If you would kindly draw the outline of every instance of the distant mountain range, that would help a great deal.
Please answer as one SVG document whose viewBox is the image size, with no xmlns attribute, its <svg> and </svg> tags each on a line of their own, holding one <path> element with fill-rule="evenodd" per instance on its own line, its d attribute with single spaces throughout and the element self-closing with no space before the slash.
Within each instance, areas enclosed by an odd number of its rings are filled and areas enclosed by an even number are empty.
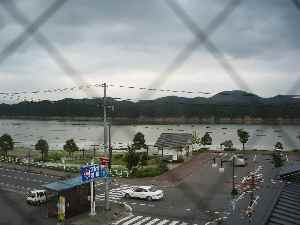
<svg viewBox="0 0 300 225">
<path fill-rule="evenodd" d="M 199 97 L 191 98 L 172 96 L 163 97 L 152 100 L 144 100 L 137 102 L 128 101 L 128 100 L 121 101 L 108 98 L 108 103 L 114 106 L 114 111 L 109 113 L 115 120 L 124 121 L 138 121 L 138 123 L 145 121 L 172 121 L 172 118 L 181 118 L 180 122 L 196 121 L 200 122 L 213 117 L 215 122 L 226 117 L 229 122 L 228 118 L 233 119 L 248 117 L 253 118 L 260 118 L 264 120 L 278 120 L 278 118 L 289 119 L 296 119 L 300 118 L 300 98 L 296 98 L 291 95 L 279 95 L 269 98 L 263 98 L 257 95 L 237 90 L 233 91 L 223 91 L 209 98 Z M 84 117 L 88 118 L 97 117 L 101 117 L 103 112 L 101 108 L 102 102 L 102 98 L 86 99 L 74 99 L 68 98 L 56 101 L 22 102 L 15 104 L 0 104 L 0 117 Z"/>
</svg>

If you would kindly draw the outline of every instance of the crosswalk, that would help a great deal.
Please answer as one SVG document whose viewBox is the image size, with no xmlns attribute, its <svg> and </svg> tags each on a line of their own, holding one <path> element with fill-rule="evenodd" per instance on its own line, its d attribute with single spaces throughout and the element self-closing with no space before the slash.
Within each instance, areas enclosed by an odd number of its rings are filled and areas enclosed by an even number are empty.
<svg viewBox="0 0 300 225">
<path fill-rule="evenodd" d="M 117 201 L 123 198 L 123 192 L 121 191 L 128 189 L 132 187 L 133 186 L 125 185 L 121 185 L 120 187 L 112 189 L 109 192 L 109 199 L 114 200 L 112 201 Z M 103 201 L 105 200 L 105 193 L 102 193 L 97 195 L 96 196 L 95 198 L 98 200 Z"/>
<path fill-rule="evenodd" d="M 112 223 L 112 225 L 189 225 L 189 224 L 183 221 L 166 219 L 150 217 L 148 216 L 136 216 L 132 214 L 128 216 L 123 218 L 116 222 Z M 196 225 L 198 224 L 194 224 L 192 225 Z"/>
</svg>

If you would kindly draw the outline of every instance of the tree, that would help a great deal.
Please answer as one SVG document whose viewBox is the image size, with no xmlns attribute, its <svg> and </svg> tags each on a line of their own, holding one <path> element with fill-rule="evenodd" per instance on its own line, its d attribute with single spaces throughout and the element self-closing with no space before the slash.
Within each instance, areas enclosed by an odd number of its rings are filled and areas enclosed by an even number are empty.
<svg viewBox="0 0 300 225">
<path fill-rule="evenodd" d="M 226 140 L 219 145 L 224 146 L 224 150 L 231 150 L 233 147 L 233 142 L 230 140 Z"/>
<path fill-rule="evenodd" d="M 128 145 L 128 150 L 125 156 L 125 160 L 127 164 L 127 167 L 129 171 L 132 171 L 133 168 L 137 166 L 140 160 L 140 159 L 139 155 L 135 152 L 135 149 L 129 146 Z"/>
<path fill-rule="evenodd" d="M 131 146 L 135 149 L 147 148 L 146 147 L 144 134 L 140 132 L 139 132 L 137 133 L 136 133 L 133 140 L 133 145 Z"/>
<path fill-rule="evenodd" d="M 75 152 L 76 150 L 77 152 L 79 148 L 78 147 L 73 139 L 69 139 L 69 141 L 68 139 L 63 147 L 64 150 L 69 153 L 69 157 L 71 157 L 71 154 Z"/>
<path fill-rule="evenodd" d="M 202 145 L 206 146 L 207 145 L 211 145 L 212 143 L 212 139 L 209 133 L 207 131 L 205 134 L 201 139 L 201 141 L 200 141 Z"/>
<path fill-rule="evenodd" d="M 273 162 L 275 167 L 279 167 L 283 166 L 283 164 L 284 162 L 282 153 L 279 151 L 274 150 L 272 155 L 273 157 Z"/>
<path fill-rule="evenodd" d="M 283 150 L 283 144 L 281 142 L 277 142 L 274 147 L 275 147 L 275 151 L 276 149 Z"/>
<path fill-rule="evenodd" d="M 140 157 L 140 163 L 142 167 L 147 165 L 148 156 L 147 153 L 143 152 Z"/>
<path fill-rule="evenodd" d="M 47 141 L 43 139 L 39 139 L 35 145 L 35 150 L 37 150 L 41 152 L 42 156 L 42 160 L 43 162 L 46 158 L 47 159 L 49 148 Z"/>
<path fill-rule="evenodd" d="M 247 143 L 249 139 L 250 136 L 248 132 L 243 130 L 244 129 L 238 129 L 237 132 L 239 139 L 239 140 L 242 144 L 243 146 L 243 150 L 245 150 L 245 143 Z"/>
<path fill-rule="evenodd" d="M 6 159 L 8 152 L 8 151 L 13 150 L 14 146 L 13 140 L 11 136 L 8 134 L 3 134 L 0 138 L 0 149 L 2 153 L 4 153 Z"/>
</svg>

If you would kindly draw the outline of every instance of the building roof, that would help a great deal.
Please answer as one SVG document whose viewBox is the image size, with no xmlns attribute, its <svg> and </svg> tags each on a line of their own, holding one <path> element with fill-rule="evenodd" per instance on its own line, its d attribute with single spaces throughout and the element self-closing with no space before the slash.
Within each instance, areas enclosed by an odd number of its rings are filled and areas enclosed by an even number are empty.
<svg viewBox="0 0 300 225">
<path fill-rule="evenodd" d="M 42 186 L 51 191 L 55 191 L 58 192 L 74 188 L 74 187 L 79 186 L 88 182 L 82 182 L 81 180 L 81 176 L 80 176 L 66 180 L 58 181 L 44 185 L 42 185 Z"/>
<path fill-rule="evenodd" d="M 157 147 L 161 148 L 164 147 L 176 148 L 192 144 L 192 134 L 186 133 L 161 133 L 154 146 Z"/>
<path fill-rule="evenodd" d="M 300 223 L 300 184 L 292 183 L 290 183 L 285 185 L 282 189 L 274 207 L 266 223 L 263 224 L 268 225 L 274 225 L 278 224 L 291 225 L 296 225 Z"/>
<path fill-rule="evenodd" d="M 224 224 L 240 224 L 263 225 L 296 225 L 300 224 L 300 172 L 299 168 L 296 163 L 280 168 L 276 169 L 271 172 L 273 176 L 281 179 L 279 180 L 275 180 L 265 181 L 264 188 L 260 189 L 257 193 L 259 197 L 259 203 L 255 207 L 255 211 L 254 215 L 250 218 L 244 217 L 237 213 L 230 215 L 228 221 Z M 246 198 L 244 202 L 240 202 L 239 204 L 248 204 L 248 198 Z"/>
<path fill-rule="evenodd" d="M 299 177 L 300 173 L 300 163 L 294 163 L 292 164 L 288 164 L 290 165 L 283 167 L 280 171 L 280 175 L 279 173 L 280 178 L 287 180 L 287 178 L 291 176 L 292 174 L 294 178 L 296 176 L 298 175 Z M 300 182 L 300 179 L 299 180 Z"/>
</svg>

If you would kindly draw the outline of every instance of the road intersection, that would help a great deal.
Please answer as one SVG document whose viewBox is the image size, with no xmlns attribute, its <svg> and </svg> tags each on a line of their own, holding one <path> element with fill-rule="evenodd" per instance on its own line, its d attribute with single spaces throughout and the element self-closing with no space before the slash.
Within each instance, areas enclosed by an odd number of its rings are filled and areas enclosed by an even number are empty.
<svg viewBox="0 0 300 225">
<path fill-rule="evenodd" d="M 248 198 L 241 196 L 235 203 L 230 195 L 231 189 L 232 177 L 230 165 L 225 165 L 225 172 L 221 174 L 216 168 L 212 168 L 212 157 L 211 155 L 204 160 L 201 156 L 198 160 L 193 160 L 185 165 L 188 171 L 181 180 L 172 178 L 169 180 L 175 180 L 176 184 L 167 186 L 163 185 L 160 186 L 160 178 L 156 178 L 158 187 L 164 191 L 164 199 L 156 201 L 150 201 L 135 199 L 127 199 L 123 198 L 122 191 L 133 186 L 140 185 L 143 181 L 136 182 L 128 179 L 117 180 L 110 185 L 110 200 L 116 202 L 124 202 L 132 208 L 132 215 L 126 219 L 116 222 L 116 225 L 183 225 L 204 224 L 208 221 L 211 221 L 219 217 L 228 217 L 232 212 L 232 203 L 238 204 Z M 40 188 L 45 184 L 58 180 L 59 178 L 51 175 L 41 174 L 8 168 L 0 167 L 0 189 L 12 191 L 21 194 L 18 201 L 23 201 L 21 204 L 25 203 L 25 198 L 24 194 L 29 190 Z M 263 164 L 264 172 L 264 178 L 268 177 L 268 175 L 272 166 L 269 160 L 270 156 L 265 156 L 261 155 L 256 157 L 255 163 L 249 158 L 247 167 L 236 168 L 236 182 L 241 180 L 248 175 L 250 171 Z M 96 200 L 97 204 L 104 204 L 104 182 L 100 180 L 96 182 Z M 145 180 L 144 185 L 148 185 L 153 184 L 153 180 Z M 171 176 L 176 176 L 176 173 L 172 172 Z M 163 179 L 168 179 L 166 174 Z M 183 166 L 180 170 L 186 168 Z M 46 222 L 39 224 L 48 224 Z M 40 209 L 31 209 L 34 210 L 42 210 Z M 5 205 L 0 206 L 5 208 Z"/>
</svg>

